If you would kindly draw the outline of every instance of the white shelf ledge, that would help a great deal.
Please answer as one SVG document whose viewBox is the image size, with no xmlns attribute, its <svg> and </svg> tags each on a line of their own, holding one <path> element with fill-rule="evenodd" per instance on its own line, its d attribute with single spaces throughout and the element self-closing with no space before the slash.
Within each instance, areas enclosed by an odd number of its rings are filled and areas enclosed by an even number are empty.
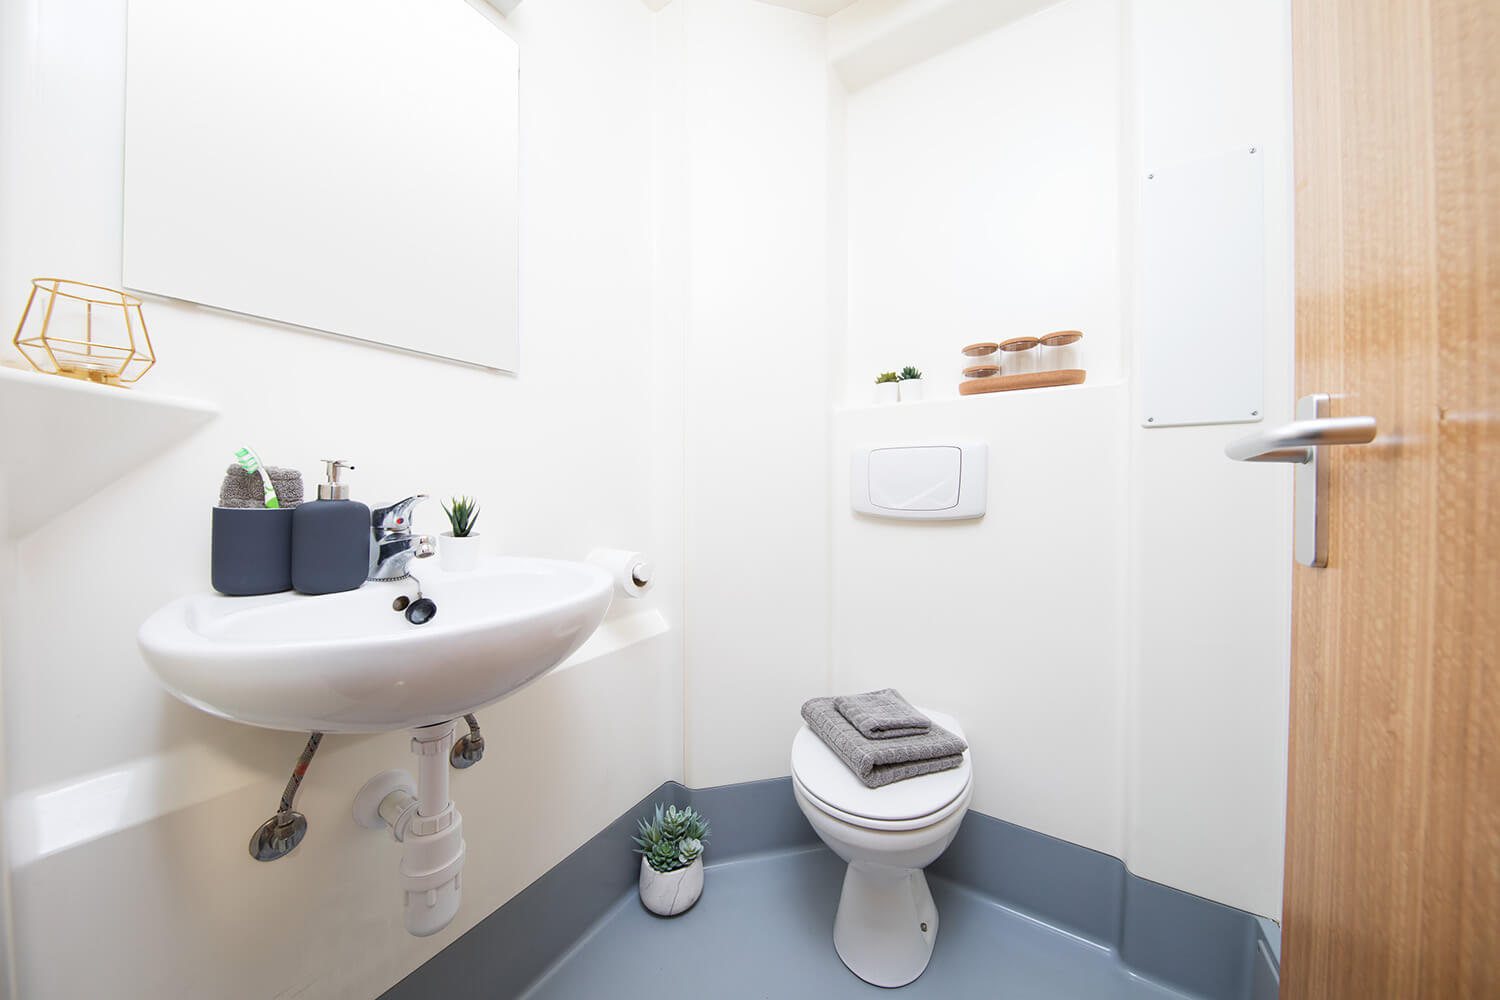
<svg viewBox="0 0 1500 1000">
<path fill-rule="evenodd" d="M 584 644 L 552 672 L 559 672 L 602 657 L 669 631 L 670 627 L 661 612 L 655 608 L 648 607 L 633 610 L 606 619 Z"/>
<path fill-rule="evenodd" d="M 976 411 L 986 407 L 1024 405 L 1024 400 L 1035 400 L 1058 392 L 1077 393 L 1092 393 L 1117 389 L 1123 385 L 1123 379 L 1091 380 L 1073 385 L 1044 386 L 1025 389 L 969 395 L 948 395 L 927 397 L 922 400 L 880 404 L 871 403 L 835 404 L 834 409 L 835 416 L 897 412 L 906 414 L 927 413 L 951 410 L 955 412 Z"/>
<path fill-rule="evenodd" d="M 137 465 L 187 437 L 218 414 L 217 408 L 203 401 L 159 396 L 138 390 L 102 386 L 56 376 L 0 367 L 0 498 L 7 538 L 15 538 L 30 532 L 82 502 Z"/>
</svg>

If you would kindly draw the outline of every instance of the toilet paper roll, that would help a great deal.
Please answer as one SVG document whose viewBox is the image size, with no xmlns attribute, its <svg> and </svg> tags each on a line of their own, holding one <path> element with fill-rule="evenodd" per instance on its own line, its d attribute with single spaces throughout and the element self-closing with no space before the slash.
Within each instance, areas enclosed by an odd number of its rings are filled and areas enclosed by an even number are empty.
<svg viewBox="0 0 1500 1000">
<path fill-rule="evenodd" d="M 587 560 L 609 573 L 615 582 L 617 591 L 627 597 L 638 598 L 649 592 L 654 583 L 654 567 L 651 561 L 638 552 L 613 549 L 595 549 L 588 555 Z"/>
</svg>

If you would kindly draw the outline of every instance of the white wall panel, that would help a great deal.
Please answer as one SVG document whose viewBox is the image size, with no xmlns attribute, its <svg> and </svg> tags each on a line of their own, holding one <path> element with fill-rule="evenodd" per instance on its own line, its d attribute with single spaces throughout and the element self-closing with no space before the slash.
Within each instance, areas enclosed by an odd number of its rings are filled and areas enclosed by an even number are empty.
<svg viewBox="0 0 1500 1000">
<path fill-rule="evenodd" d="M 1256 422 L 1264 418 L 1265 274 L 1264 147 L 1245 142 L 1237 148 L 1174 164 L 1152 164 L 1142 183 L 1144 210 L 1142 249 L 1144 314 L 1140 335 L 1140 422 L 1150 428 L 1183 425 Z"/>
<path fill-rule="evenodd" d="M 1152 360 L 1138 353 L 1143 281 L 1141 191 L 1146 164 L 1179 164 L 1238 147 L 1243 136 L 1263 137 L 1263 199 L 1234 207 L 1262 217 L 1263 314 L 1244 333 L 1265 375 L 1265 412 L 1289 412 L 1291 344 L 1289 120 L 1285 9 L 1270 0 L 1221 5 L 1155 0 L 1122 6 L 1103 0 L 1066 0 L 876 80 L 848 97 L 849 361 L 831 468 L 835 489 L 846 479 L 847 447 L 970 432 L 977 425 L 991 442 L 991 513 L 983 521 L 941 527 L 868 525 L 834 505 L 835 688 L 895 685 L 959 716 L 975 742 L 976 809 L 1121 856 L 1140 875 L 1263 914 L 1279 915 L 1288 625 L 1288 478 L 1272 469 L 1252 476 L 1221 457 L 1227 427 L 1142 429 L 1142 390 Z M 1083 387 L 870 409 L 869 383 L 876 372 L 914 362 L 936 378 L 928 397 L 953 393 L 961 344 L 1063 327 L 1083 328 L 1090 382 Z M 874 34 L 922 6 L 864 0 L 834 18 L 836 43 L 856 28 Z"/>
<path fill-rule="evenodd" d="M 828 83 L 822 19 L 745 0 L 682 0 L 686 62 L 684 69 L 687 209 L 686 514 L 686 774 L 694 787 L 785 775 L 801 702 L 827 687 L 829 656 L 828 483 Z"/>
<path fill-rule="evenodd" d="M 1078 328 L 1091 383 L 1121 378 L 1119 16 L 1113 0 L 1069 0 L 952 49 L 849 95 L 847 136 L 849 327 L 845 401 L 854 407 L 869 403 L 874 376 L 912 363 L 925 372 L 927 398 L 957 397 L 965 344 Z"/>
<path fill-rule="evenodd" d="M 1129 756 L 1132 762 L 1127 859 L 1136 874 L 1277 919 L 1281 909 L 1291 597 L 1291 478 L 1289 470 L 1229 462 L 1223 444 L 1244 432 L 1235 426 L 1146 429 L 1138 424 L 1144 408 L 1138 394 L 1132 403 L 1132 609 L 1134 659 L 1131 667 Z M 1293 400 L 1293 280 L 1289 6 L 1279 0 L 1244 0 L 1231 4 L 1202 4 L 1186 0 L 1134 0 L 1131 23 L 1141 165 L 1187 162 L 1240 147 L 1245 136 L 1258 136 L 1263 175 L 1264 316 L 1260 340 L 1267 420 L 1291 419 Z"/>
<path fill-rule="evenodd" d="M 975 786 L 973 809 L 1117 856 L 1123 856 L 1123 783 L 1121 702 L 1128 511 L 1120 501 L 1127 475 L 1124 386 L 1115 385 L 1003 393 L 913 406 L 868 407 L 837 414 L 834 451 L 845 454 L 857 446 L 983 439 L 989 441 L 988 511 L 981 521 L 897 522 L 852 513 L 849 506 L 847 462 L 834 461 L 834 593 L 835 691 L 852 691 L 894 686 L 913 702 L 955 715 L 971 743 Z"/>
</svg>

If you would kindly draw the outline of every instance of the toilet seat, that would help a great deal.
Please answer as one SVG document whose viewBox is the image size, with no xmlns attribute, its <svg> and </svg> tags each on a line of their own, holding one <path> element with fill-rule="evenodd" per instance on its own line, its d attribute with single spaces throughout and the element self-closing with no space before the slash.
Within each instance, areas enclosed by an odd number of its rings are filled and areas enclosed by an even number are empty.
<svg viewBox="0 0 1500 1000">
<path fill-rule="evenodd" d="M 820 810 L 844 822 L 867 829 L 897 831 L 918 829 L 935 824 L 967 805 L 972 776 L 969 751 L 965 751 L 960 767 L 896 782 L 874 789 L 866 787 L 818 736 L 804 725 L 793 740 L 791 767 L 794 784 Z M 921 708 L 935 723 L 962 737 L 963 732 L 955 720 L 945 714 Z"/>
<path fill-rule="evenodd" d="M 964 791 L 950 803 L 935 813 L 903 820 L 877 820 L 845 812 L 820 799 L 793 774 L 792 779 L 794 789 L 810 806 L 822 814 L 855 827 L 873 832 L 902 832 L 919 831 L 939 824 L 955 813 L 967 809 L 969 802 L 968 790 L 972 785 L 965 785 Z"/>
</svg>

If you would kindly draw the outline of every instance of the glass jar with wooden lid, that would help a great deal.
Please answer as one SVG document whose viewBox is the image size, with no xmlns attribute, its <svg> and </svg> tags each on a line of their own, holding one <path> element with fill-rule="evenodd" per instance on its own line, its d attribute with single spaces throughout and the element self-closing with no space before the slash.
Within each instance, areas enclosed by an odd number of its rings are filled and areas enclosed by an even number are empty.
<svg viewBox="0 0 1500 1000">
<path fill-rule="evenodd" d="M 999 345 L 999 351 L 1001 355 L 1001 374 L 1006 376 L 1036 372 L 1039 364 L 1038 351 L 1039 339 L 1035 337 L 1017 337 L 1006 340 Z"/>
<path fill-rule="evenodd" d="M 1066 330 L 1050 333 L 1039 338 L 1040 369 L 1045 371 L 1082 369 L 1082 332 L 1075 330 Z"/>
<path fill-rule="evenodd" d="M 963 361 L 963 375 L 967 378 L 991 377 L 1000 373 L 999 342 L 981 342 L 968 345 L 962 349 Z"/>
</svg>

